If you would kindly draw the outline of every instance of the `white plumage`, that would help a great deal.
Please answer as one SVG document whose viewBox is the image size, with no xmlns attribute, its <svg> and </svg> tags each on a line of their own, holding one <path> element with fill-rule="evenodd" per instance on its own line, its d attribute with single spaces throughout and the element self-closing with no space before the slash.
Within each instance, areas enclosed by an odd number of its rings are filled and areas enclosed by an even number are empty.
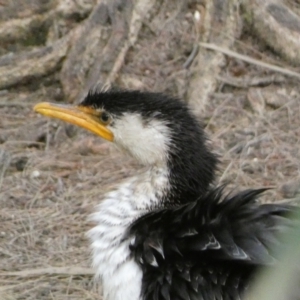
<svg viewBox="0 0 300 300">
<path fill-rule="evenodd" d="M 155 119 L 151 119 L 146 122 L 144 117 L 137 113 L 124 113 L 121 118 L 115 120 L 112 127 L 109 124 L 108 128 L 114 133 L 114 144 L 123 151 L 130 154 L 140 162 L 145 165 L 156 165 L 165 166 L 167 162 L 167 155 L 169 151 L 170 141 L 170 131 L 166 124 L 163 121 Z"/>
<path fill-rule="evenodd" d="M 131 255 L 129 247 L 131 240 L 127 239 L 123 239 L 127 228 L 138 218 L 149 211 L 149 207 L 153 207 L 160 202 L 160 198 L 167 192 L 169 187 L 168 174 L 165 168 L 152 167 L 152 168 L 136 177 L 130 179 L 120 185 L 118 189 L 107 194 L 101 203 L 97 208 L 97 212 L 92 215 L 92 219 L 97 225 L 87 233 L 92 242 L 93 258 L 93 265 L 96 271 L 96 275 L 102 280 L 103 292 L 104 300 L 139 300 L 141 295 L 142 271 Z"/>
</svg>

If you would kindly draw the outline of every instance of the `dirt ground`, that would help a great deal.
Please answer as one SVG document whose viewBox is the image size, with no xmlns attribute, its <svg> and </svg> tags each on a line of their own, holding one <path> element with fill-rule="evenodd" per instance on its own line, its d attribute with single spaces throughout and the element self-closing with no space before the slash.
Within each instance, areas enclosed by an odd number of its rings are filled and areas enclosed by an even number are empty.
<svg viewBox="0 0 300 300">
<path fill-rule="evenodd" d="M 0 299 L 6 300 L 13 299 L 99 299 L 97 286 L 93 282 L 90 266 L 90 250 L 85 234 L 92 225 L 87 218 L 101 198 L 102 194 L 124 178 L 129 177 L 143 168 L 92 134 L 54 120 L 49 120 L 34 113 L 32 109 L 35 103 L 42 101 L 64 101 L 58 73 L 44 78 L 35 78 L 27 84 L 0 91 Z M 220 156 L 221 162 L 217 184 L 227 182 L 230 189 L 240 190 L 250 187 L 272 187 L 261 201 L 283 201 L 296 197 L 299 192 L 300 148 L 300 86 L 297 80 L 233 58 L 228 57 L 219 77 L 218 89 L 203 111 L 202 118 L 213 149 Z M 164 30 L 158 36 L 151 33 L 151 27 L 145 25 L 139 37 L 139 42 L 130 52 L 121 71 L 125 80 L 116 83 L 122 87 L 135 86 L 145 90 L 159 91 L 180 97 L 184 97 L 186 74 L 183 66 L 188 58 L 194 42 L 192 17 L 194 8 L 190 7 L 165 24 L 162 19 L 156 26 L 163 26 Z M 280 58 L 246 30 L 235 44 L 235 51 L 298 72 L 300 68 L 293 67 Z M 256 84 L 244 78 L 259 79 Z"/>
</svg>

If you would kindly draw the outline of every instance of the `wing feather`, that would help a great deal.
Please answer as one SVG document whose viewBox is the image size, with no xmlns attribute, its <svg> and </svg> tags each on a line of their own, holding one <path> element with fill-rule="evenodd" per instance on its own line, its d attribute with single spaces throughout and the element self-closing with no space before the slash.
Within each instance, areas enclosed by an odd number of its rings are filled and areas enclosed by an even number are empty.
<svg viewBox="0 0 300 300">
<path fill-rule="evenodd" d="M 175 299 L 201 299 L 205 300 L 216 299 L 239 299 L 252 274 L 258 266 L 271 265 L 276 262 L 272 249 L 280 244 L 277 236 L 279 232 L 283 231 L 290 227 L 293 223 L 285 216 L 295 208 L 286 205 L 268 204 L 260 205 L 256 199 L 265 189 L 249 190 L 234 195 L 222 198 L 223 189 L 221 188 L 208 193 L 196 201 L 179 207 L 162 209 L 149 213 L 134 222 L 128 232 L 128 238 L 132 238 L 131 250 L 136 260 L 141 266 L 144 274 L 143 279 L 143 296 L 145 300 L 160 299 L 164 300 Z"/>
</svg>

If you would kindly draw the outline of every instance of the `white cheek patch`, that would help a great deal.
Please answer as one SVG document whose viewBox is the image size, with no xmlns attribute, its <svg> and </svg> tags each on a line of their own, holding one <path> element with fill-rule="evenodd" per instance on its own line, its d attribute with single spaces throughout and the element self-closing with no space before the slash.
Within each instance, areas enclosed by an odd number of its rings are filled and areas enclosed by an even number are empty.
<svg viewBox="0 0 300 300">
<path fill-rule="evenodd" d="M 155 119 L 150 119 L 145 121 L 141 115 L 136 113 L 125 113 L 122 117 L 115 120 L 114 126 L 110 128 L 113 131 L 115 144 L 128 152 L 142 163 L 146 165 L 157 165 L 166 164 L 168 150 L 170 143 L 170 131 L 166 124 L 163 121 Z"/>
</svg>

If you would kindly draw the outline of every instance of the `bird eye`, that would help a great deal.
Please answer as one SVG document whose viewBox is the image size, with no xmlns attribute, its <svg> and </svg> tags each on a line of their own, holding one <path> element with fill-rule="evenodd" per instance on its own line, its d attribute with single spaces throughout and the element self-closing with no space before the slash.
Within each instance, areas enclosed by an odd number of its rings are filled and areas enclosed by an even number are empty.
<svg viewBox="0 0 300 300">
<path fill-rule="evenodd" d="M 110 120 L 111 119 L 109 114 L 105 112 L 102 112 L 100 116 L 101 121 L 105 124 L 108 124 Z"/>
</svg>

